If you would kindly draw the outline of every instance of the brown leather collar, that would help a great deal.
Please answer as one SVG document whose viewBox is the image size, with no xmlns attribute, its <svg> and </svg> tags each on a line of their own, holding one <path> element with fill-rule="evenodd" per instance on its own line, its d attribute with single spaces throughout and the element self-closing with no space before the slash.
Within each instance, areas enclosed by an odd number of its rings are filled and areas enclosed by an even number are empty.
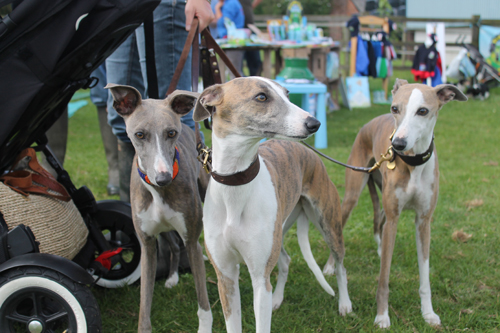
<svg viewBox="0 0 500 333">
<path fill-rule="evenodd" d="M 227 175 L 220 175 L 213 171 L 211 173 L 212 178 L 217 182 L 225 185 L 234 186 L 238 186 L 247 184 L 251 182 L 258 175 L 260 168 L 260 163 L 258 154 L 255 159 L 252 163 L 246 170 L 238 172 L 233 174 Z"/>
</svg>

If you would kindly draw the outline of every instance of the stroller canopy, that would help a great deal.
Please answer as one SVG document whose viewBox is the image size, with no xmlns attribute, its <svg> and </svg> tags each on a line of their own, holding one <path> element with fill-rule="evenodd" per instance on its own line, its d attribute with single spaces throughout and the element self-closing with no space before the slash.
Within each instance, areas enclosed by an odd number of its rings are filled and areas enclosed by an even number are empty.
<svg viewBox="0 0 500 333">
<path fill-rule="evenodd" d="M 96 81 L 89 76 L 144 20 L 154 9 L 161 0 L 55 0 L 48 1 L 32 0 L 23 0 L 13 9 L 11 13 L 0 21 L 0 173 L 8 168 L 20 151 L 30 146 L 46 132 L 64 111 L 73 94 L 79 89 L 88 87 Z M 0 7 L 11 1 L 0 0 Z"/>
</svg>

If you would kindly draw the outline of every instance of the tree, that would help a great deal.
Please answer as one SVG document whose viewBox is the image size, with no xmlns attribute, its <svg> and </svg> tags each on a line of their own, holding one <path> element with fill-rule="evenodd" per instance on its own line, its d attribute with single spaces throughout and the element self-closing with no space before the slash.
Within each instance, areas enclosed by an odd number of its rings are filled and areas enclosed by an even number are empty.
<svg viewBox="0 0 500 333">
<path fill-rule="evenodd" d="M 331 0 L 331 10 L 330 14 L 333 15 L 346 15 L 347 13 L 347 6 L 348 0 Z M 330 36 L 331 36 L 333 40 L 342 40 L 343 35 L 342 31 L 342 27 L 333 27 L 331 28 L 330 29 Z"/>
</svg>

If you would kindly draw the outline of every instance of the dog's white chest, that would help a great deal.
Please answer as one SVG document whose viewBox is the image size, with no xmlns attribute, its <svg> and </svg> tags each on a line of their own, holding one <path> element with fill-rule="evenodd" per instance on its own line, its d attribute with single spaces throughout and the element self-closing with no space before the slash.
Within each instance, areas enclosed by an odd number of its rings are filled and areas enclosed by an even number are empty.
<svg viewBox="0 0 500 333">
<path fill-rule="evenodd" d="M 397 188 L 395 191 L 398 198 L 400 211 L 404 209 L 409 209 L 418 210 L 424 212 L 430 210 L 432 199 L 434 192 L 434 187 L 437 180 L 434 173 L 435 163 L 435 156 L 433 155 L 429 161 L 423 165 L 415 168 L 411 174 L 407 187 L 405 189 L 401 188 Z"/>
<path fill-rule="evenodd" d="M 181 238 L 185 239 L 187 232 L 185 225 L 184 215 L 180 212 L 174 210 L 160 198 L 156 191 L 152 190 L 151 192 L 153 196 L 153 201 L 148 208 L 142 211 L 138 212 L 137 216 L 141 219 L 141 230 L 149 236 L 155 236 L 162 232 L 170 231 L 174 229 L 180 233 Z"/>
<path fill-rule="evenodd" d="M 259 174 L 250 184 L 239 186 L 227 186 L 219 184 L 212 180 L 210 181 L 204 207 L 204 223 L 205 237 L 208 247 L 216 251 L 222 247 L 229 249 L 241 259 L 247 261 L 248 256 L 266 261 L 270 254 L 273 243 L 273 236 L 278 207 L 274 186 L 267 168 L 261 167 Z M 252 244 L 259 243 L 257 248 L 252 248 Z M 261 166 L 265 165 L 261 161 Z"/>
</svg>

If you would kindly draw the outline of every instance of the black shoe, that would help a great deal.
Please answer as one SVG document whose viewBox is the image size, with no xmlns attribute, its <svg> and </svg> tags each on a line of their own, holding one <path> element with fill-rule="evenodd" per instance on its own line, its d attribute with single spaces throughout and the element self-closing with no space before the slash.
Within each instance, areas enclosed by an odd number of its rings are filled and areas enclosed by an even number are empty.
<svg viewBox="0 0 500 333">
<path fill-rule="evenodd" d="M 107 187 L 107 193 L 109 196 L 118 195 L 120 194 L 120 190 L 119 186 L 111 185 L 113 184 L 108 184 Z"/>
</svg>

